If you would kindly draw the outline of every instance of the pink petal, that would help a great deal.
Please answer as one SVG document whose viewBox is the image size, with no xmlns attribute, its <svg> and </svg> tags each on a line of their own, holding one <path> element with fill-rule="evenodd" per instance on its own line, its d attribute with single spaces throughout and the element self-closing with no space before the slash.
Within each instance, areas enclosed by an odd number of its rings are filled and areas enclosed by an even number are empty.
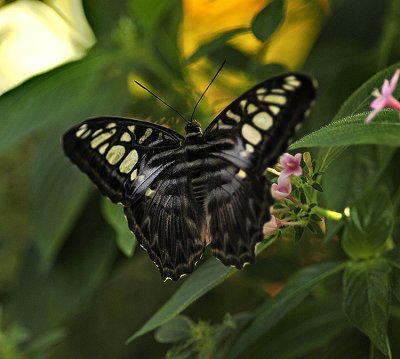
<svg viewBox="0 0 400 359">
<path fill-rule="evenodd" d="M 383 97 L 385 97 L 391 94 L 392 92 L 389 82 L 387 79 L 385 79 L 383 84 L 381 94 L 382 92 Z"/>
<path fill-rule="evenodd" d="M 370 106 L 375 110 L 382 110 L 386 105 L 386 98 L 384 97 L 379 97 L 372 101 L 372 102 Z"/>
<path fill-rule="evenodd" d="M 372 121 L 381 110 L 382 109 L 376 109 L 372 111 L 365 120 L 365 123 L 368 124 Z"/>
<path fill-rule="evenodd" d="M 397 86 L 398 81 L 400 76 L 400 69 L 397 69 L 390 81 L 390 84 L 391 92 L 393 92 Z"/>
<path fill-rule="evenodd" d="M 271 215 L 271 217 L 269 221 L 264 224 L 263 229 L 263 233 L 266 237 L 267 236 L 271 234 L 277 229 L 279 228 L 276 218 L 274 215 Z"/>
<path fill-rule="evenodd" d="M 400 111 L 400 103 L 397 99 L 392 96 L 389 96 L 386 100 L 386 107 L 387 107 Z"/>
</svg>

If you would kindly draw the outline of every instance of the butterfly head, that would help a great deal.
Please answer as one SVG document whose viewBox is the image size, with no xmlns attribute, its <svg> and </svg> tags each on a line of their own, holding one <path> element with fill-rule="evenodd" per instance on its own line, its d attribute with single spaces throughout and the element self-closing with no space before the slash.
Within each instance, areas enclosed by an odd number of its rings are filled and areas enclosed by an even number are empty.
<svg viewBox="0 0 400 359">
<path fill-rule="evenodd" d="M 195 120 L 190 120 L 185 127 L 186 135 L 187 137 L 192 136 L 201 136 L 202 134 L 201 126 L 199 122 Z"/>
</svg>

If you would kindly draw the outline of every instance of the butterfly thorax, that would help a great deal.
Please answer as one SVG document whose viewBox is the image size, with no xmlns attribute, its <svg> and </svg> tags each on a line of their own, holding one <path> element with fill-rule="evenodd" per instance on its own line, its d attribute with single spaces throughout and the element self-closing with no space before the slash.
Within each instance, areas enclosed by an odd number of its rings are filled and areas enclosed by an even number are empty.
<svg viewBox="0 0 400 359">
<path fill-rule="evenodd" d="M 202 138 L 203 136 L 200 123 L 195 120 L 190 120 L 185 127 L 186 137 L 186 141 L 184 142 L 187 142 L 189 138 Z"/>
</svg>

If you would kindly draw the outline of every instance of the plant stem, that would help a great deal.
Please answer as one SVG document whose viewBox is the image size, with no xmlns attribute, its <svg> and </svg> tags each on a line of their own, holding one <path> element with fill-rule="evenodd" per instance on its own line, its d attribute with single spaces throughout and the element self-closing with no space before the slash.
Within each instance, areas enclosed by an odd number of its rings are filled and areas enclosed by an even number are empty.
<svg viewBox="0 0 400 359">
<path fill-rule="evenodd" d="M 341 213 L 326 209 L 317 206 L 312 209 L 314 212 L 315 213 L 327 218 L 332 219 L 336 221 L 340 221 L 343 217 L 343 214 Z"/>
</svg>

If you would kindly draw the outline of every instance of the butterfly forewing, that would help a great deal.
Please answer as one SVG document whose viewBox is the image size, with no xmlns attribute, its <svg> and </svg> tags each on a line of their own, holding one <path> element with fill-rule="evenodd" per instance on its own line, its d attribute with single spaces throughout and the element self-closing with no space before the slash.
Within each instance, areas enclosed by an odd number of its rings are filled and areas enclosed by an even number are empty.
<svg viewBox="0 0 400 359">
<path fill-rule="evenodd" d="M 146 122 L 122 118 L 108 117 L 101 117 L 88 120 L 66 132 L 63 138 L 64 151 L 71 160 L 84 172 L 90 177 L 104 195 L 108 196 L 113 202 L 119 202 L 128 205 L 143 194 L 154 179 L 161 171 L 174 161 L 172 150 L 180 147 L 183 137 L 169 129 Z"/>
<path fill-rule="evenodd" d="M 208 143 L 219 145 L 219 149 L 216 154 L 235 164 L 242 169 L 246 169 L 254 173 L 261 173 L 266 167 L 274 165 L 280 154 L 285 151 L 289 140 L 293 137 L 296 128 L 308 114 L 309 110 L 313 103 L 316 93 L 315 82 L 309 77 L 303 74 L 291 73 L 270 79 L 252 88 L 234 101 L 218 115 L 205 131 L 204 136 Z"/>
</svg>

